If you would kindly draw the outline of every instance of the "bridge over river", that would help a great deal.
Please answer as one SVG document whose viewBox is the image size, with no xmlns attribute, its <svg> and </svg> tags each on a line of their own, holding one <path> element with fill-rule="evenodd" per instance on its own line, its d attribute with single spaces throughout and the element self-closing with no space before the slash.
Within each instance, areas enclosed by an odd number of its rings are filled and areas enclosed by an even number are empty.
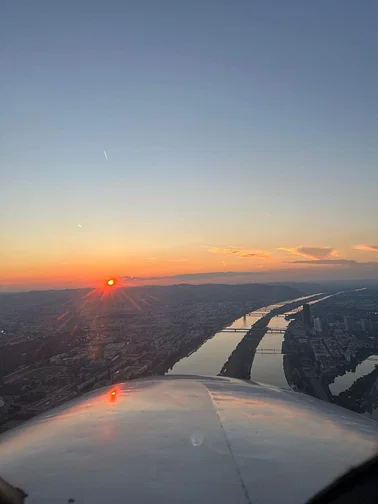
<svg viewBox="0 0 378 504">
<path fill-rule="evenodd" d="M 262 329 L 257 327 L 256 328 L 252 327 L 248 328 L 244 327 L 227 327 L 223 329 L 219 332 L 241 332 L 246 333 L 252 331 L 258 331 Z M 266 333 L 285 333 L 286 329 L 282 328 L 273 328 L 269 327 L 266 329 Z"/>
</svg>

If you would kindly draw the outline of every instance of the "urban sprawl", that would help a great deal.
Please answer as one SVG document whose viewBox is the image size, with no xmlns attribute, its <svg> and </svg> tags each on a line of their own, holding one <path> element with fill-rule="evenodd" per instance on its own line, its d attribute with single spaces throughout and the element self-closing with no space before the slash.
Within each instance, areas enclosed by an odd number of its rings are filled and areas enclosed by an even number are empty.
<svg viewBox="0 0 378 504">
<path fill-rule="evenodd" d="M 304 293 L 298 287 L 251 285 L 241 286 L 216 285 L 198 286 L 180 286 L 107 290 L 59 291 L 4 294 L 0 295 L 0 430 L 6 430 L 39 413 L 64 402 L 94 388 L 144 376 L 165 374 L 175 363 L 201 346 L 205 341 L 243 315 L 264 306 L 300 297 Z M 330 392 L 330 387 L 337 377 L 356 368 L 363 361 L 378 353 L 378 289 L 364 289 L 341 293 L 287 315 L 291 320 L 283 338 L 282 349 L 285 374 L 291 387 L 360 412 L 370 411 L 378 405 L 378 374 L 374 371 L 358 380 L 347 390 L 336 396 Z"/>
</svg>

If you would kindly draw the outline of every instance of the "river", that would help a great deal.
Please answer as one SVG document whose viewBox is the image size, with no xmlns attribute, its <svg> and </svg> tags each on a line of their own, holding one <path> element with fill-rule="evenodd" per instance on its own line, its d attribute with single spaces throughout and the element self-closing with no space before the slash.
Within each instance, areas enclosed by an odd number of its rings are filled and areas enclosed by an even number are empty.
<svg viewBox="0 0 378 504">
<path fill-rule="evenodd" d="M 261 311 L 269 312 L 273 309 L 294 301 L 303 301 L 317 294 L 286 301 L 260 308 L 253 312 L 234 321 L 230 327 L 245 328 L 245 332 L 230 333 L 220 332 L 216 333 L 213 337 L 205 342 L 201 347 L 191 354 L 177 362 L 167 374 L 187 374 L 210 375 L 218 375 L 223 365 L 251 326 L 262 317 Z M 288 322 L 282 317 L 274 317 L 269 324 L 270 327 L 278 327 L 287 328 Z M 278 346 L 278 338 L 282 342 L 283 334 L 271 333 L 264 337 L 261 343 L 266 339 L 272 341 L 276 337 Z M 269 383 L 266 378 L 259 380 L 253 376 L 253 380 Z M 279 355 L 280 361 L 282 364 L 282 355 Z M 255 362 L 252 366 L 254 370 Z M 280 381 L 279 386 L 283 386 Z M 281 345 L 278 350 L 281 351 Z"/>
<path fill-rule="evenodd" d="M 372 355 L 359 364 L 356 368 L 354 372 L 350 371 L 341 376 L 337 376 L 332 384 L 329 385 L 329 389 L 333 395 L 338 395 L 351 387 L 354 382 L 361 377 L 371 373 L 375 368 L 376 365 L 378 365 L 378 355 Z"/>
<path fill-rule="evenodd" d="M 258 382 L 276 386 L 283 388 L 290 388 L 287 382 L 283 367 L 282 345 L 284 334 L 272 332 L 265 334 L 257 348 L 251 371 L 251 380 Z M 284 317 L 280 316 L 276 316 L 271 319 L 268 325 L 269 328 L 286 329 L 290 321 L 286 321 Z M 332 295 L 326 295 L 326 296 L 307 303 L 311 305 L 332 297 Z M 299 311 L 297 310 L 285 312 L 285 315 Z"/>
<path fill-rule="evenodd" d="M 245 332 L 218 332 L 193 353 L 177 362 L 167 374 L 183 374 L 218 375 L 224 364 L 250 327 L 263 316 L 263 312 L 267 312 L 275 308 L 294 301 L 305 301 L 313 295 L 266 306 L 234 321 L 230 327 L 245 328 Z M 278 331 L 265 334 L 257 348 L 251 370 L 251 380 L 257 382 L 273 385 L 282 388 L 290 388 L 286 379 L 283 367 L 282 345 L 284 334 Z M 372 355 L 357 366 L 354 372 L 350 371 L 341 376 L 336 377 L 333 383 L 329 386 L 331 394 L 335 396 L 348 389 L 359 378 L 372 372 L 378 363 L 378 355 Z M 289 322 L 281 315 L 272 318 L 268 324 L 269 328 L 286 329 Z M 378 409 L 370 413 L 364 413 L 378 421 Z M 308 303 L 313 304 L 331 297 L 327 295 Z M 293 312 L 289 311 L 285 315 Z"/>
</svg>

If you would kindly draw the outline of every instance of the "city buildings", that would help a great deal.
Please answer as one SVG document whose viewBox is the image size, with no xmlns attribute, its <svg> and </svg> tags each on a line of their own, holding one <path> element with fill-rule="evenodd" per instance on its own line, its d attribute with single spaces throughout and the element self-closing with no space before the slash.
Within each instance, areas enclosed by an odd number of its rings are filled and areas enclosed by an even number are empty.
<svg viewBox="0 0 378 504">
<path fill-rule="evenodd" d="M 303 321 L 304 327 L 308 329 L 311 328 L 312 324 L 311 313 L 310 305 L 308 304 L 304 304 L 303 307 Z"/>
<path fill-rule="evenodd" d="M 225 285 L 226 291 L 220 295 L 215 288 L 198 299 L 202 288 L 193 295 L 189 292 L 193 286 L 181 295 L 179 289 L 173 289 L 169 298 L 165 289 L 161 290 L 160 298 L 149 298 L 148 305 L 136 299 L 140 307 L 117 305 L 99 314 L 97 303 L 87 302 L 83 312 L 73 309 L 64 317 L 67 299 L 62 299 L 63 293 L 46 294 L 35 306 L 29 302 L 35 294 L 20 295 L 18 308 L 10 296 L 8 307 L 4 302 L 0 307 L 0 332 L 2 381 L 0 392 L 5 404 L 5 409 L 0 406 L 0 422 L 8 414 L 9 419 L 27 418 L 52 407 L 95 387 L 143 376 L 166 373 L 177 361 L 193 352 L 218 331 L 249 311 L 277 300 L 280 296 L 276 294 L 268 299 L 244 294 L 232 299 L 234 289 Z M 365 297 L 360 294 L 334 296 L 326 301 L 303 306 L 303 313 L 294 313 L 295 319 L 290 325 L 290 338 L 286 336 L 282 347 L 284 355 L 295 354 L 297 374 L 312 380 L 319 379 L 331 380 L 368 355 L 378 354 L 378 294 Z"/>
<path fill-rule="evenodd" d="M 372 330 L 372 325 L 370 320 L 366 319 L 362 319 L 360 322 L 361 328 L 363 331 L 367 332 Z"/>
<path fill-rule="evenodd" d="M 354 321 L 353 316 L 345 315 L 344 314 L 343 318 L 345 330 L 349 332 L 353 331 L 354 327 Z"/>
<path fill-rule="evenodd" d="M 321 333 L 322 331 L 322 322 L 320 318 L 318 317 L 317 316 L 314 320 L 314 329 L 316 333 Z"/>
</svg>

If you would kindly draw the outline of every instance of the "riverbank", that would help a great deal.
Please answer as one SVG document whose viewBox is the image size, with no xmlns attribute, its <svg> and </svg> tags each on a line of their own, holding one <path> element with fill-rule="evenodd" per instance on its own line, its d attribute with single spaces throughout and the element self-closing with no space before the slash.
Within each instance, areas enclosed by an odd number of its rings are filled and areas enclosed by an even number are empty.
<svg viewBox="0 0 378 504">
<path fill-rule="evenodd" d="M 261 340 L 266 333 L 268 324 L 272 317 L 270 314 L 264 316 L 254 324 L 244 337 L 230 356 L 227 362 L 223 366 L 219 374 L 221 376 L 226 376 L 240 379 L 249 380 L 251 375 L 251 369 L 256 350 Z"/>
<path fill-rule="evenodd" d="M 209 340 L 215 336 L 215 334 L 232 323 L 237 317 L 233 316 L 210 330 L 188 342 L 182 344 L 175 354 L 171 354 L 167 360 L 159 366 L 156 367 L 154 374 L 164 375 L 175 366 L 178 362 L 184 358 L 189 356 L 194 353 L 204 344 Z M 242 314 L 240 317 L 244 315 Z"/>
<path fill-rule="evenodd" d="M 307 298 L 287 303 L 279 307 L 274 308 L 268 313 L 255 322 L 237 346 L 223 366 L 219 374 L 221 376 L 227 376 L 247 380 L 251 380 L 251 370 L 257 348 L 268 329 L 268 325 L 271 319 L 278 315 L 294 310 L 299 307 L 305 302 L 312 302 L 322 298 L 325 294 L 316 294 Z"/>
<path fill-rule="evenodd" d="M 258 304 L 246 306 L 231 317 L 224 318 L 219 321 L 210 328 L 206 328 L 206 333 L 204 332 L 189 341 L 183 341 L 164 361 L 154 362 L 154 374 L 202 374 L 217 375 L 225 362 L 247 331 L 257 320 L 261 318 L 261 310 L 267 311 L 267 313 L 282 305 L 290 305 L 294 302 L 299 303 L 309 298 L 313 299 L 321 294 L 314 294 L 291 300 L 275 300 L 269 305 L 264 305 Z M 231 325 L 238 324 L 238 320 L 244 328 L 246 332 L 235 334 L 236 337 L 220 332 L 226 327 Z M 254 311 L 257 312 L 255 316 Z"/>
</svg>

